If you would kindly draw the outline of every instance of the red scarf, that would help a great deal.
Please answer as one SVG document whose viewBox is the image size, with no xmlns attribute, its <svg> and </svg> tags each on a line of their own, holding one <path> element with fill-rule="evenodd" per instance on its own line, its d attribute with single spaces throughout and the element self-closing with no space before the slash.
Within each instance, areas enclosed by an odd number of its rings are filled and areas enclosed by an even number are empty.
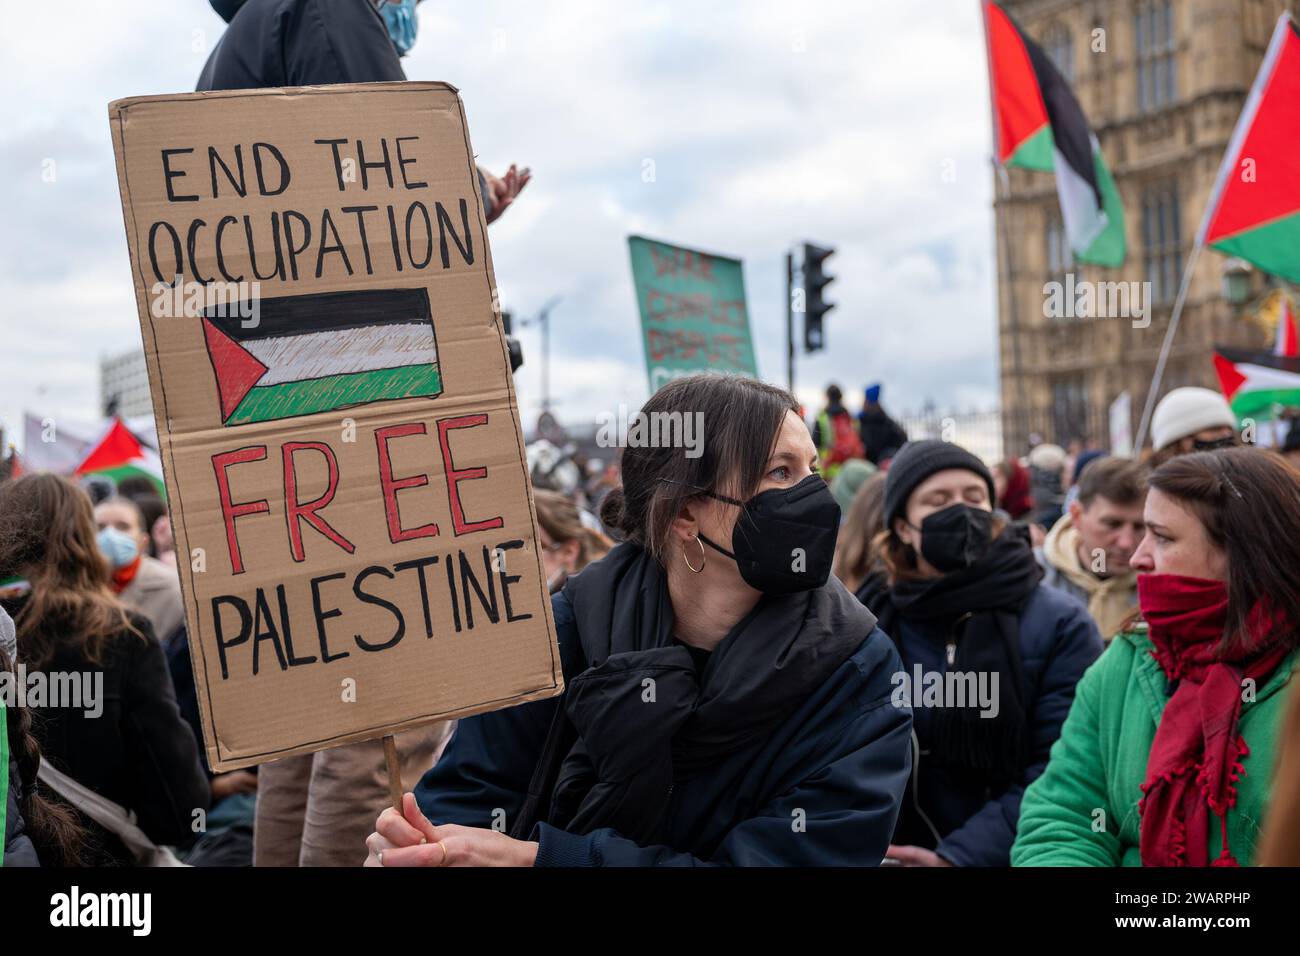
<svg viewBox="0 0 1300 956">
<path fill-rule="evenodd" d="M 113 570 L 111 576 L 111 586 L 114 593 L 119 594 L 127 588 L 134 579 L 138 572 L 143 557 L 139 554 L 132 562 L 118 569 Z"/>
<path fill-rule="evenodd" d="M 1223 656 L 1218 651 L 1227 622 L 1228 596 L 1225 583 L 1170 574 L 1140 574 L 1137 579 L 1139 604 L 1154 646 L 1153 655 L 1170 681 L 1177 681 L 1177 688 L 1166 705 L 1151 748 L 1141 802 L 1140 851 L 1143 866 L 1238 866 L 1228 847 L 1227 811 L 1236 804 L 1236 782 L 1244 772 L 1241 760 L 1250 753 L 1238 730 L 1244 679 L 1249 678 L 1260 684 L 1285 659 L 1291 648 L 1277 642 L 1276 622 L 1268 621 L 1257 604 L 1248 629 L 1259 639 L 1245 641 L 1248 647 Z M 1209 863 L 1209 810 L 1218 817 L 1222 838 L 1221 855 Z"/>
</svg>

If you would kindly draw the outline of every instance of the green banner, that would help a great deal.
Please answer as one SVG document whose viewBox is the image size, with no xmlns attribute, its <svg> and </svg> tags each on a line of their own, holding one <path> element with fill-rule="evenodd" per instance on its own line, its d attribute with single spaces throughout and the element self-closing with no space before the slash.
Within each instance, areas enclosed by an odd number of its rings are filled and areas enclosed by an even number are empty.
<svg viewBox="0 0 1300 956">
<path fill-rule="evenodd" d="M 673 378 L 708 370 L 758 377 L 749 323 L 741 261 L 635 236 L 628 237 L 633 277 L 642 324 L 643 342 L 651 393 Z"/>
</svg>

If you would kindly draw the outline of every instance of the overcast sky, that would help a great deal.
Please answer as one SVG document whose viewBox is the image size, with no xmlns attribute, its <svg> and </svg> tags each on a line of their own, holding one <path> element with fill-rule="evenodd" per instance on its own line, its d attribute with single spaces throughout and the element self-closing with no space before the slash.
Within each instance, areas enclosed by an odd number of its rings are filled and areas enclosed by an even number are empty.
<svg viewBox="0 0 1300 956">
<path fill-rule="evenodd" d="M 500 172 L 513 161 L 532 167 L 536 180 L 489 233 L 504 308 L 526 316 L 556 294 L 564 298 L 552 315 L 552 384 L 557 414 L 567 423 L 591 422 L 600 411 L 642 403 L 648 391 L 625 237 L 633 232 L 742 258 L 761 376 L 784 383 L 784 251 L 804 238 L 834 246 L 826 352 L 797 360 L 799 394 L 813 405 L 826 381 L 837 380 L 857 404 L 863 384 L 883 379 L 886 405 L 901 412 L 931 399 L 943 410 L 989 407 L 997 400 L 989 122 L 982 30 L 974 0 L 937 0 L 923 5 L 877 0 L 607 2 L 427 0 L 421 4 L 419 42 L 404 63 L 409 79 L 449 81 L 461 90 L 480 164 Z M 10 5 L 0 45 L 9 94 L 0 102 L 0 181 L 5 182 L 0 233 L 0 291 L 7 306 L 0 360 L 0 420 L 15 436 L 24 410 L 86 420 L 98 411 L 98 358 L 138 348 L 140 341 L 106 111 L 107 102 L 121 96 L 189 91 L 224 25 L 203 0 L 78 1 L 60 8 L 57 37 L 44 4 Z M 530 427 L 540 406 L 540 336 L 523 330 L 526 364 L 517 377 L 521 411 Z M 655 182 L 641 177 L 646 159 L 654 160 Z"/>
</svg>

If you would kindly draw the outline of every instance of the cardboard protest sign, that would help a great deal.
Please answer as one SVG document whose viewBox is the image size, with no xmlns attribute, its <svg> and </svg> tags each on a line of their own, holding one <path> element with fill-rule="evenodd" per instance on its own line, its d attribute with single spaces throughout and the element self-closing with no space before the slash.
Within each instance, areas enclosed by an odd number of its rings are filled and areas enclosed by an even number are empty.
<svg viewBox="0 0 1300 956">
<path fill-rule="evenodd" d="M 218 772 L 556 694 L 562 680 L 508 356 L 500 322 L 480 191 L 461 102 L 454 88 L 437 83 L 386 83 L 132 98 L 109 105 L 126 229 L 184 594 L 208 759 Z"/>
<path fill-rule="evenodd" d="M 633 277 L 640 311 L 649 383 L 652 393 L 672 378 L 708 370 L 758 376 L 749 325 L 741 261 L 635 236 L 629 238 Z"/>
</svg>

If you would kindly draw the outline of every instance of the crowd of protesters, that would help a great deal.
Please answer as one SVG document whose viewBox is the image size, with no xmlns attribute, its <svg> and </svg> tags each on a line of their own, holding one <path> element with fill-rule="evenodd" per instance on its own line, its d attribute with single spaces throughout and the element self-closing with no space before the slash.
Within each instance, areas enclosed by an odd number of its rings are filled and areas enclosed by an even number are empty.
<svg viewBox="0 0 1300 956">
<path fill-rule="evenodd" d="M 1082 865 L 1241 865 L 1300 861 L 1300 771 L 1281 741 L 1300 735 L 1300 697 L 1285 718 L 1300 610 L 1293 570 L 1300 565 L 1300 476 L 1280 451 L 1243 447 L 1224 398 L 1205 389 L 1176 389 L 1157 406 L 1152 450 L 1138 460 L 1052 446 L 991 467 L 956 443 L 906 440 L 871 462 L 839 388 L 828 389 L 826 410 L 797 427 L 793 398 L 756 383 L 703 378 L 681 380 L 657 392 L 644 411 L 706 410 L 708 453 L 697 463 L 660 449 L 625 449 L 621 486 L 601 511 L 617 547 L 583 573 L 566 572 L 554 605 L 568 689 L 563 697 L 464 720 L 400 813 L 386 808 L 367 842 L 371 866 L 809 864 L 933 866 Z M 823 658 L 796 683 L 773 673 L 798 661 L 815 622 Z M 634 691 L 650 673 L 672 688 L 651 720 Z M 839 457 L 829 484 L 821 461 Z M 847 610 L 846 593 L 869 614 Z M 508 832 L 492 825 L 504 810 Z"/>
<path fill-rule="evenodd" d="M 676 447 L 625 448 L 608 466 L 541 439 L 528 447 L 541 561 L 551 593 L 566 687 L 563 696 L 398 734 L 402 779 L 418 781 L 400 814 L 390 807 L 383 749 L 372 740 L 217 776 L 207 770 L 175 565 L 159 559 L 167 513 L 154 487 L 34 474 L 0 483 L 0 657 L 7 668 L 95 674 L 103 682 L 102 713 L 6 703 L 6 862 L 10 865 L 130 865 L 182 860 L 193 865 L 884 865 L 888 866 L 1221 865 L 1300 862 L 1300 769 L 1285 743 L 1300 746 L 1300 699 L 1289 686 L 1300 637 L 1300 475 L 1284 452 L 1243 445 L 1221 395 L 1177 388 L 1157 406 L 1152 450 L 1135 460 L 1081 448 L 989 464 L 955 442 L 907 439 L 874 461 L 851 455 L 826 482 L 817 428 L 787 391 L 752 380 L 709 375 L 676 379 L 651 396 L 643 413 L 703 412 L 705 454 L 692 458 Z M 1052 525 L 1039 525 L 1035 488 L 1061 494 Z M 654 679 L 656 707 L 643 706 L 640 687 Z"/>
<path fill-rule="evenodd" d="M 790 392 L 752 379 L 701 374 L 671 380 L 646 401 L 643 414 L 699 415 L 705 432 L 698 457 L 672 447 L 629 447 L 605 464 L 541 438 L 527 448 L 540 549 L 566 684 L 563 695 L 397 734 L 401 779 L 419 782 L 392 808 L 382 745 L 371 740 L 217 775 L 207 766 L 167 505 L 155 485 L 32 474 L 0 482 L 0 669 L 92 676 L 98 704 L 72 707 L 1 700 L 0 759 L 5 865 L 522 866 L 799 865 L 939 866 L 1300 864 L 1300 696 L 1290 684 L 1300 642 L 1300 428 L 1277 452 L 1248 446 L 1223 396 L 1198 387 L 1171 390 L 1154 410 L 1151 451 L 1132 458 L 1044 442 L 995 464 L 952 442 L 909 436 L 882 406 L 882 384 L 866 385 L 856 414 L 835 385 L 810 419 Z M 310 0 L 213 0 L 230 25 L 202 72 L 200 90 L 404 79 L 400 58 L 415 40 L 413 1 L 329 5 L 332 16 L 302 16 Z M 478 171 L 489 222 L 513 203 L 530 176 L 512 166 L 502 178 Z"/>
</svg>

